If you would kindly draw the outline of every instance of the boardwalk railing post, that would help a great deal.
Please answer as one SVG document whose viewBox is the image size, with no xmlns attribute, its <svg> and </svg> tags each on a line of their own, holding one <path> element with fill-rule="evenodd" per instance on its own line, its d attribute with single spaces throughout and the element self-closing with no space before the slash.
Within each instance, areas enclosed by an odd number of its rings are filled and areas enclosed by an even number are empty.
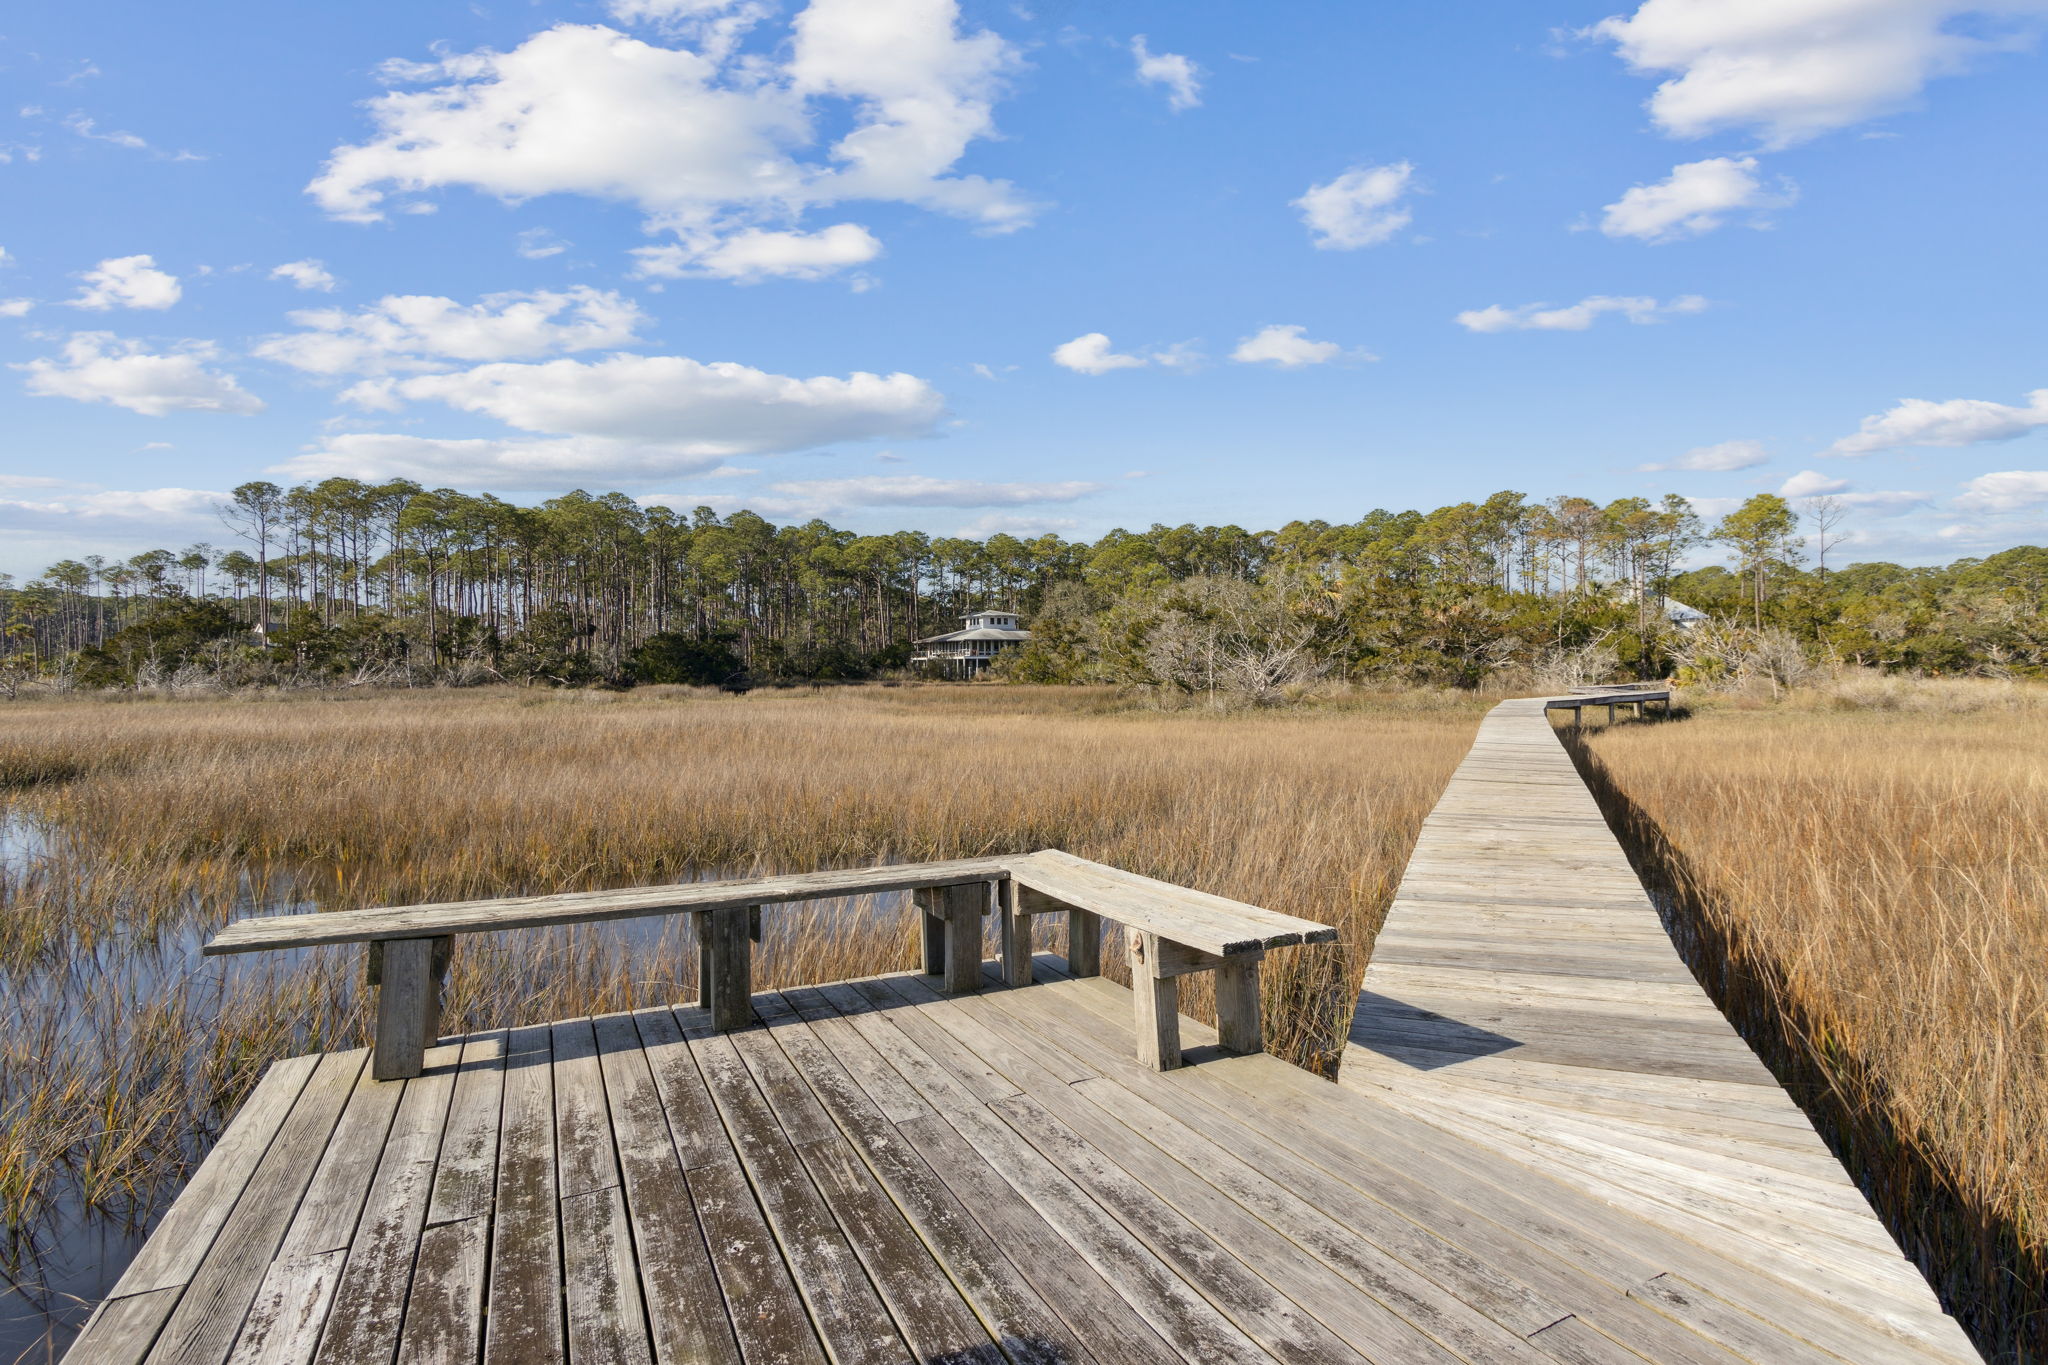
<svg viewBox="0 0 2048 1365">
<path fill-rule="evenodd" d="M 397 939 L 371 943 L 370 976 L 378 990 L 377 1015 L 372 1062 L 372 1076 L 381 1081 L 417 1077 L 423 1072 L 425 1049 L 438 1038 L 441 975 L 445 972 L 452 938 L 445 937 Z"/>
</svg>

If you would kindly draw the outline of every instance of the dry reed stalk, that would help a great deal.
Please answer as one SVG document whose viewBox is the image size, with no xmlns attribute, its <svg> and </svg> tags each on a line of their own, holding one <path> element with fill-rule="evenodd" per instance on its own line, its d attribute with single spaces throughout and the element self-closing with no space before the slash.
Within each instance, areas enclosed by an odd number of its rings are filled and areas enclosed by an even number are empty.
<svg viewBox="0 0 2048 1365">
<path fill-rule="evenodd" d="M 1828 714 L 1829 697 L 1801 697 L 1793 710 L 1711 709 L 1683 725 L 1619 727 L 1587 734 L 1586 747 L 1647 879 L 1672 897 L 1698 970 L 1723 1007 L 1798 1093 L 1907 1247 L 1984 1344 L 2032 1360 L 2048 1345 L 2048 943 L 2048 711 L 2030 705 L 1977 708 L 1947 693 L 1874 712 Z"/>
</svg>

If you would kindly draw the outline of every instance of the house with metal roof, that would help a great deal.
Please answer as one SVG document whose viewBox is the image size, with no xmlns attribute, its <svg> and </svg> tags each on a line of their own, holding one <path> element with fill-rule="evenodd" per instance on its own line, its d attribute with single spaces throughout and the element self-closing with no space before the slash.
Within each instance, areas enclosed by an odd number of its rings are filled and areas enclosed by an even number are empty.
<svg viewBox="0 0 2048 1365">
<path fill-rule="evenodd" d="M 971 679 L 978 676 L 1005 652 L 1019 648 L 1033 638 L 1031 632 L 1020 627 L 1020 617 L 1013 613 L 998 611 L 981 611 L 968 614 L 961 630 L 914 641 L 917 648 L 910 661 L 912 667 L 954 679 Z"/>
</svg>

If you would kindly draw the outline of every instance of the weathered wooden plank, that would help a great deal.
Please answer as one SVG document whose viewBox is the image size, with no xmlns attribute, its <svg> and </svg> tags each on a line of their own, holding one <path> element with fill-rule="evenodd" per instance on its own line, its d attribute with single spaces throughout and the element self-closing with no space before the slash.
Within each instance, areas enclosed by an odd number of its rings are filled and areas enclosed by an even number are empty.
<svg viewBox="0 0 2048 1365">
<path fill-rule="evenodd" d="M 85 1328 L 64 1354 L 63 1359 L 81 1365 L 140 1365 L 183 1292 L 181 1286 L 173 1286 L 107 1300 L 94 1312 Z"/>
<path fill-rule="evenodd" d="M 1342 1115 L 1357 1117 L 1343 1092 L 1270 1058 L 1227 1059 L 1163 1076 L 1142 1071 L 1083 1029 L 1058 1033 L 1061 1044 L 1089 1051 L 1118 1082 L 1142 1090 L 1148 1100 L 1189 1125 L 1236 1124 L 1248 1129 L 1261 1167 L 1299 1189 L 1315 1189 L 1318 1208 L 1524 1336 L 1571 1311 L 1606 1324 L 1662 1365 L 1727 1365 L 1726 1353 L 1620 1295 L 1632 1275 L 1645 1265 L 1554 1216 L 1549 1199 L 1577 1197 L 1521 1168 L 1512 1168 L 1508 1185 L 1489 1185 L 1467 1168 L 1503 1170 L 1509 1164 L 1440 1133 L 1429 1148 L 1402 1144 L 1375 1132 L 1366 1137 L 1348 1133 L 1345 1124 L 1317 1122 L 1301 1096 L 1322 1092 Z M 1091 978 L 1061 991 L 1108 1022 L 1121 1016 L 1114 987 Z M 1021 994 L 995 998 L 1005 1008 L 1049 1008 Z M 1249 1088 L 1228 1083 L 1243 1069 L 1261 1073 Z"/>
<path fill-rule="evenodd" d="M 553 1075 L 559 1195 L 562 1200 L 598 1189 L 617 1187 L 620 1177 L 595 1037 L 589 1019 L 562 1021 L 552 1025 Z"/>
<path fill-rule="evenodd" d="M 408 1297 L 397 1357 L 398 1365 L 463 1365 L 476 1359 L 480 1344 L 488 1256 L 491 1238 L 488 1218 L 474 1217 L 427 1227 L 422 1235 L 412 1284 Z"/>
<path fill-rule="evenodd" d="M 596 1032 L 618 1148 L 636 1259 L 657 1359 L 738 1365 L 740 1358 L 704 1240 L 680 1167 L 669 1125 L 633 1015 L 611 1015 L 596 1020 Z"/>
<path fill-rule="evenodd" d="M 1748 1359 L 1786 1365 L 1834 1365 L 1840 1358 L 1789 1336 L 1752 1312 L 1740 1310 L 1676 1276 L 1665 1274 L 1630 1288 L 1628 1294 L 1706 1337 L 1718 1341 Z"/>
<path fill-rule="evenodd" d="M 1128 1133 L 1122 1140 L 1108 1124 L 1091 1125 L 1091 1136 L 1110 1145 L 1102 1149 L 1057 1118 L 1029 1094 L 992 1106 L 1027 1140 L 1129 1228 L 1181 1276 L 1274 1358 L 1303 1365 L 1365 1361 L 1361 1348 L 1377 1359 L 1396 1358 L 1419 1365 L 1457 1359 L 1379 1304 L 1363 1297 L 1304 1251 L 1227 1199 L 1206 1188 L 1192 1173 Z M 1200 1226 L 1189 1216 L 1190 1205 L 1206 1219 Z M 1063 1106 L 1071 1116 L 1080 1116 L 1081 1106 Z M 1047 1091 L 1047 1103 L 1060 1103 L 1056 1092 Z"/>
<path fill-rule="evenodd" d="M 729 1037 L 692 1040 L 691 1047 L 777 1242 L 786 1249 L 792 1275 L 835 1362 L 901 1362 L 908 1358 L 907 1349 L 848 1241 L 773 1116 Z"/>
<path fill-rule="evenodd" d="M 829 1139 L 798 1145 L 795 1150 L 842 1227 L 852 1231 L 850 1242 L 890 1314 L 917 1361 L 939 1360 L 967 1365 L 1004 1365 L 1006 1357 L 947 1272 L 931 1254 L 855 1152 L 835 1132 Z"/>
<path fill-rule="evenodd" d="M 405 1087 L 376 1080 L 364 1067 L 277 1254 L 280 1261 L 309 1260 L 321 1253 L 346 1249 L 354 1235 Z"/>
<path fill-rule="evenodd" d="M 281 1257 L 273 1261 L 252 1303 L 240 1337 L 228 1359 L 230 1365 L 303 1365 L 315 1352 L 346 1257 L 345 1247 L 294 1257 Z"/>
<path fill-rule="evenodd" d="M 1188 1358 L 1209 1361 L 1264 1361 L 1271 1358 L 1016 1132 L 982 1106 L 957 1074 L 910 1042 L 907 1032 L 898 1046 L 877 1042 L 877 1048 L 925 1097 L 952 1130 L 967 1141 L 1036 1211 L 1041 1226 L 1050 1226 L 1112 1284 L 1167 1343 Z M 858 1016 L 859 1022 L 872 1025 L 871 1040 L 884 1031 L 917 1026 L 914 1009 Z M 907 1135 L 923 1127 L 923 1142 L 942 1142 L 928 1127 L 941 1121 L 936 1117 L 899 1126 Z"/>
<path fill-rule="evenodd" d="M 465 1038 L 427 1216 L 429 1226 L 481 1217 L 491 1212 L 495 1190 L 507 1034 L 494 1031 Z"/>
<path fill-rule="evenodd" d="M 501 1121 L 483 1360 L 489 1365 L 550 1365 L 565 1359 L 563 1298 L 559 1231 L 551 1029 L 540 1025 L 513 1030 L 508 1036 L 503 1067 Z"/>
<path fill-rule="evenodd" d="M 321 944 L 393 939 L 577 923 L 868 894 L 1002 878 L 1011 859 L 979 858 L 720 882 L 694 883 L 621 890 L 262 917 L 241 920 L 225 927 L 202 951 L 212 955 Z"/>
<path fill-rule="evenodd" d="M 366 1061 L 364 1052 L 359 1050 L 325 1054 L 260 1162 L 235 1207 L 159 1335 L 149 1359 L 179 1365 L 217 1365 L 227 1357 L 241 1331 L 251 1305 Z"/>
<path fill-rule="evenodd" d="M 1089 1354 L 983 1229 L 973 1219 L 826 1043 L 812 1020 L 801 1028 L 777 1028 L 771 1036 L 848 1142 L 921 1238 L 994 1339 L 1001 1341 L 1016 1365 L 1062 1365 L 1089 1360 Z M 844 1047 L 867 1060 L 866 1072 L 893 1074 L 865 1042 L 849 1032 L 840 1035 Z M 892 1313 L 903 1319 L 891 1297 Z M 771 1102 L 781 1089 L 770 1089 Z"/>
<path fill-rule="evenodd" d="M 404 1090 L 356 1231 L 315 1360 L 336 1365 L 391 1358 L 398 1345 L 412 1273 L 462 1045 L 450 1044 L 430 1049 L 422 1076 L 403 1082 Z"/>
<path fill-rule="evenodd" d="M 823 1365 L 828 1358 L 737 1159 L 729 1151 L 725 1159 L 705 1161 L 686 1172 L 689 1191 L 700 1219 L 719 1284 L 731 1312 L 731 1323 L 747 1362 L 770 1361 L 801 1365 Z"/>
<path fill-rule="evenodd" d="M 569 1361 L 576 1365 L 652 1365 L 653 1356 L 633 1254 L 633 1248 L 623 1191 L 615 1185 L 564 1197 L 561 1202 L 564 1283 Z"/>
<path fill-rule="evenodd" d="M 238 1111 L 169 1211 L 111 1291 L 109 1299 L 125 1298 L 187 1283 L 207 1252 L 304 1087 L 322 1061 L 320 1055 L 307 1055 L 274 1062 Z"/>
</svg>

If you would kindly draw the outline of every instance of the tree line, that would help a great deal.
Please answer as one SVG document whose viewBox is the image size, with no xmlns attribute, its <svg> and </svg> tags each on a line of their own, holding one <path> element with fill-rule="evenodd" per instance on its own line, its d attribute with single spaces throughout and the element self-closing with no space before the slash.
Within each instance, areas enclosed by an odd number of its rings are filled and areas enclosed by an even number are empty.
<svg viewBox="0 0 2048 1365">
<path fill-rule="evenodd" d="M 2028 546 L 1931 570 L 1867 563 L 1829 569 L 1845 508 L 1760 494 L 1709 527 L 1683 497 L 1533 500 L 1515 491 L 1423 512 L 1374 510 L 1354 522 L 1294 521 L 1276 530 L 1186 525 L 1112 531 L 1098 539 L 855 534 L 819 520 L 780 527 L 757 515 L 643 506 L 624 494 L 574 493 L 533 506 L 414 484 L 333 479 L 286 488 L 262 481 L 241 485 L 220 508 L 225 545 L 62 560 L 26 584 L 0 579 L 0 681 L 100 687 L 517 680 L 567 685 L 857 679 L 904 670 L 919 638 L 948 630 L 970 609 L 1020 611 L 1038 639 L 1002 664 L 1003 676 L 1271 694 L 1314 677 L 1380 678 L 1469 686 L 1507 669 L 1604 668 L 1644 674 L 1740 666 L 1701 656 L 1701 630 L 1672 621 L 1674 600 L 1705 612 L 1708 625 L 1777 639 L 1783 648 L 1886 668 L 2038 670 L 2048 665 L 2048 553 Z M 1729 566 L 1685 569 L 1704 546 L 1725 551 Z"/>
</svg>

